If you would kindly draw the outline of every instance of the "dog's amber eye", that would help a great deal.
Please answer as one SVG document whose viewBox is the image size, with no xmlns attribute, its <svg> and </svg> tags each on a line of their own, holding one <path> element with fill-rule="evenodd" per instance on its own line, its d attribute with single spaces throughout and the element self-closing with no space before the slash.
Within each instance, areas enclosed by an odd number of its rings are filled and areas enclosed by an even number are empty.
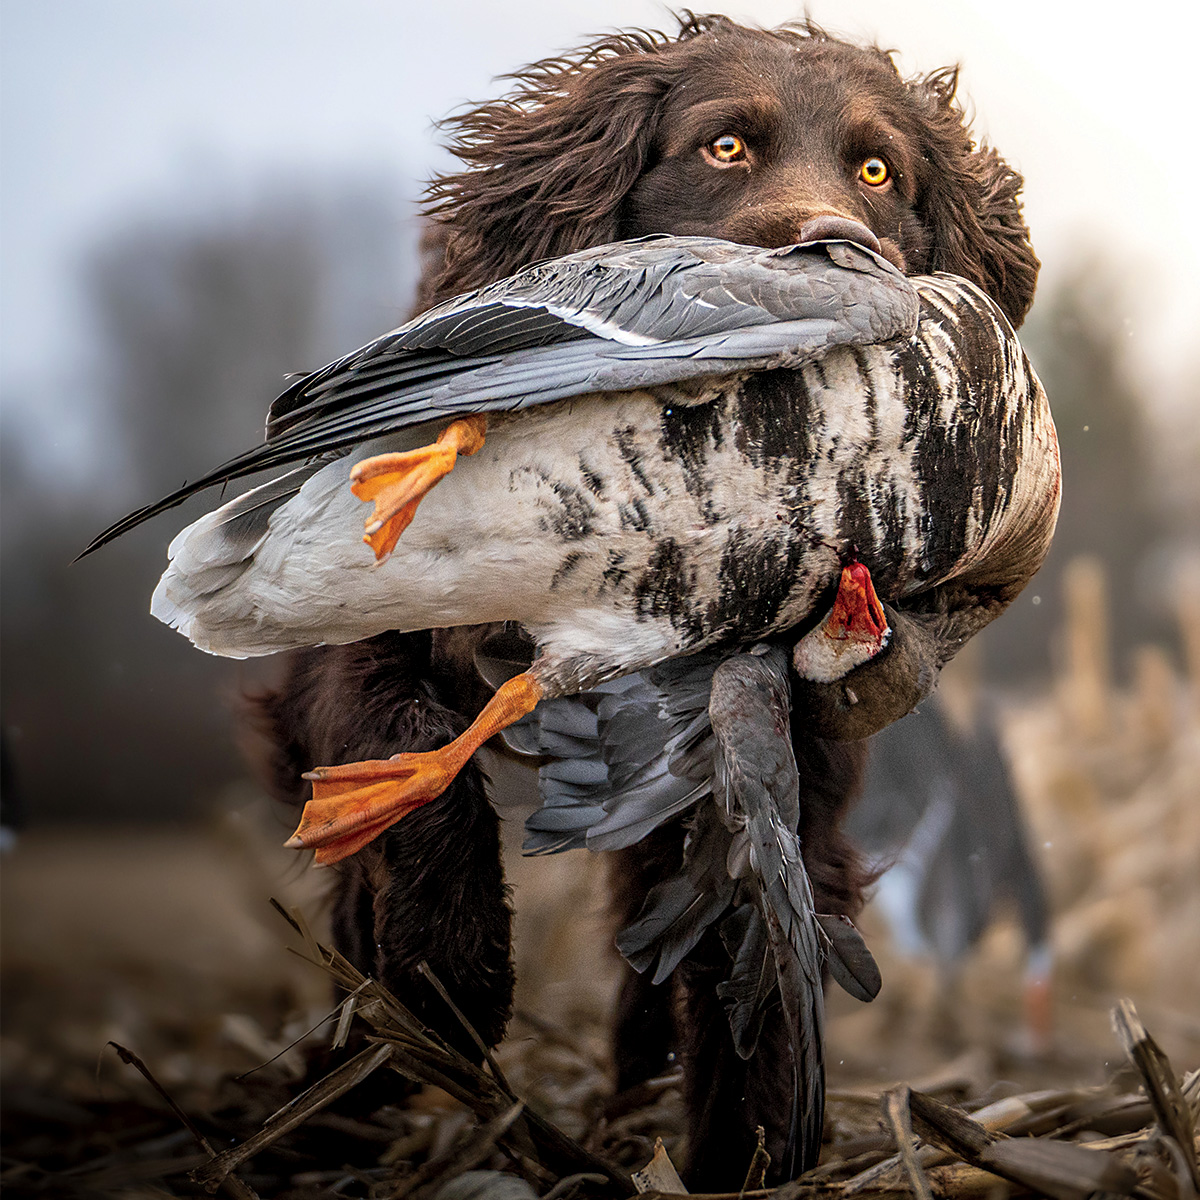
<svg viewBox="0 0 1200 1200">
<path fill-rule="evenodd" d="M 889 177 L 889 170 L 887 164 L 879 157 L 873 156 L 864 161 L 859 172 L 860 178 L 869 185 L 877 187 L 886 182 Z"/>
<path fill-rule="evenodd" d="M 744 160 L 746 156 L 746 146 L 741 138 L 733 134 L 724 134 L 707 145 L 706 149 L 708 154 L 717 162 L 723 164 L 736 162 Z"/>
</svg>

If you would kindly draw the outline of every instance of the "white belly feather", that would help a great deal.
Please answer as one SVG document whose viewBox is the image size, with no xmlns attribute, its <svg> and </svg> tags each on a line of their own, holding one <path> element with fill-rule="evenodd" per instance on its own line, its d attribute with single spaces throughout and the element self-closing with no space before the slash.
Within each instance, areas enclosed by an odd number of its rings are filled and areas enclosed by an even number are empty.
<svg viewBox="0 0 1200 1200">
<path fill-rule="evenodd" d="M 271 516 L 267 535 L 240 564 L 200 561 L 188 551 L 195 534 L 219 522 L 221 509 L 184 530 L 170 546 L 171 564 L 152 597 L 152 612 L 209 652 L 244 658 L 317 643 L 348 643 L 381 632 L 512 620 L 527 626 L 548 653 L 610 655 L 650 662 L 685 649 L 684 639 L 669 619 L 639 614 L 636 598 L 623 582 L 643 575 L 664 535 L 683 547 L 700 586 L 715 582 L 731 527 L 753 538 L 760 529 L 778 530 L 783 483 L 776 472 L 755 468 L 731 446 L 708 463 L 717 486 L 702 501 L 689 492 L 682 463 L 655 456 L 651 491 L 616 444 L 650 453 L 659 441 L 662 399 L 641 393 L 575 399 L 508 417 L 492 417 L 484 449 L 458 464 L 428 495 L 389 559 L 378 565 L 361 535 L 369 507 L 354 497 L 347 481 L 353 463 L 366 456 L 432 441 L 438 427 L 424 427 L 372 443 L 322 469 Z M 572 501 L 586 495 L 586 514 Z"/>
</svg>

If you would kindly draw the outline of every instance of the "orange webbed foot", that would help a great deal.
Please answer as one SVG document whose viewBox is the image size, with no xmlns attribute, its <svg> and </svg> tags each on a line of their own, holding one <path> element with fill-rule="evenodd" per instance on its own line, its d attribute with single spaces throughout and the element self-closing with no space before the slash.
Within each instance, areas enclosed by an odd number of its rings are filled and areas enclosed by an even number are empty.
<svg viewBox="0 0 1200 1200">
<path fill-rule="evenodd" d="M 453 468 L 459 454 L 470 456 L 484 445 L 487 423 L 486 415 L 479 414 L 454 421 L 441 433 L 434 444 L 405 452 L 374 456 L 356 463 L 350 473 L 352 491 L 359 499 L 374 503 L 373 512 L 365 524 L 364 540 L 374 551 L 377 562 L 382 562 L 390 555 L 403 531 L 411 523 L 421 499 Z"/>
<path fill-rule="evenodd" d="M 443 793 L 477 748 L 493 735 L 534 709 L 543 692 L 539 681 L 527 671 L 503 683 L 466 732 L 439 750 L 401 754 L 387 760 L 372 760 L 331 767 L 319 767 L 303 776 L 313 783 L 313 798 L 305 805 L 299 825 L 286 847 L 315 849 L 317 865 L 328 865 L 350 856 L 409 813 Z"/>
<path fill-rule="evenodd" d="M 299 826 L 286 845 L 292 848 L 315 848 L 317 865 L 329 865 L 357 851 L 390 826 L 443 792 L 458 769 L 450 770 L 445 747 L 439 751 L 403 754 L 388 760 L 372 760 L 331 767 L 319 767 L 303 776 L 313 784 L 313 798 L 305 805 Z"/>
</svg>

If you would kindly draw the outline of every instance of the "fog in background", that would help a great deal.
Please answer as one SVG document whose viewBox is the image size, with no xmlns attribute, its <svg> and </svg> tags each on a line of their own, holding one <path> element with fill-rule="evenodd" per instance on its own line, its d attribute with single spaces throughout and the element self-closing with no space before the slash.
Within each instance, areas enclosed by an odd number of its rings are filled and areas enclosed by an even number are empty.
<svg viewBox="0 0 1200 1200">
<path fill-rule="evenodd" d="M 449 165 L 432 122 L 465 102 L 496 94 L 495 76 L 615 26 L 674 27 L 665 8 L 631 0 L 502 6 L 260 0 L 42 2 L 5 0 L 2 15 L 2 444 L 3 726 L 13 785 L 33 821 L 187 818 L 242 772 L 229 701 L 272 671 L 208 658 L 146 615 L 169 537 L 214 502 L 210 495 L 153 522 L 78 565 L 70 561 L 102 526 L 258 440 L 263 416 L 286 371 L 311 369 L 403 320 L 415 280 L 416 199 L 430 171 Z M 1027 216 L 1046 269 L 1024 339 L 1047 386 L 1060 431 L 1066 482 L 1061 530 L 1046 568 L 1008 614 L 982 637 L 986 677 L 1009 690 L 1043 687 L 1058 652 L 1061 567 L 1081 551 L 1099 555 L 1107 570 L 1119 672 L 1135 645 L 1155 640 L 1176 654 L 1172 603 L 1196 555 L 1200 513 L 1200 378 L 1195 369 L 1200 258 L 1188 227 L 1200 189 L 1200 159 L 1188 139 L 1191 36 L 1162 3 L 1139 9 L 1137 28 L 1072 20 L 1052 4 L 965 5 L 863 3 L 810 7 L 828 29 L 898 48 L 907 74 L 958 60 L 977 125 L 1027 177 Z M 767 26 L 800 15 L 793 6 L 764 2 L 722 10 Z"/>
</svg>

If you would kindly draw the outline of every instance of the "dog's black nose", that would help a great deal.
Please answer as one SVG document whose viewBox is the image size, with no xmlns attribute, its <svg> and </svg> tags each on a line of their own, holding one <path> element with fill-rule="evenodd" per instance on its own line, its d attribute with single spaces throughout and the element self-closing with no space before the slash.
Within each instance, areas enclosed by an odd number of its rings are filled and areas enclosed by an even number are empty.
<svg viewBox="0 0 1200 1200">
<path fill-rule="evenodd" d="M 809 219 L 800 230 L 799 242 L 804 243 L 828 239 L 842 239 L 854 242 L 877 253 L 881 253 L 881 245 L 875 234 L 863 224 L 852 219 L 831 214 L 826 214 Z"/>
</svg>

